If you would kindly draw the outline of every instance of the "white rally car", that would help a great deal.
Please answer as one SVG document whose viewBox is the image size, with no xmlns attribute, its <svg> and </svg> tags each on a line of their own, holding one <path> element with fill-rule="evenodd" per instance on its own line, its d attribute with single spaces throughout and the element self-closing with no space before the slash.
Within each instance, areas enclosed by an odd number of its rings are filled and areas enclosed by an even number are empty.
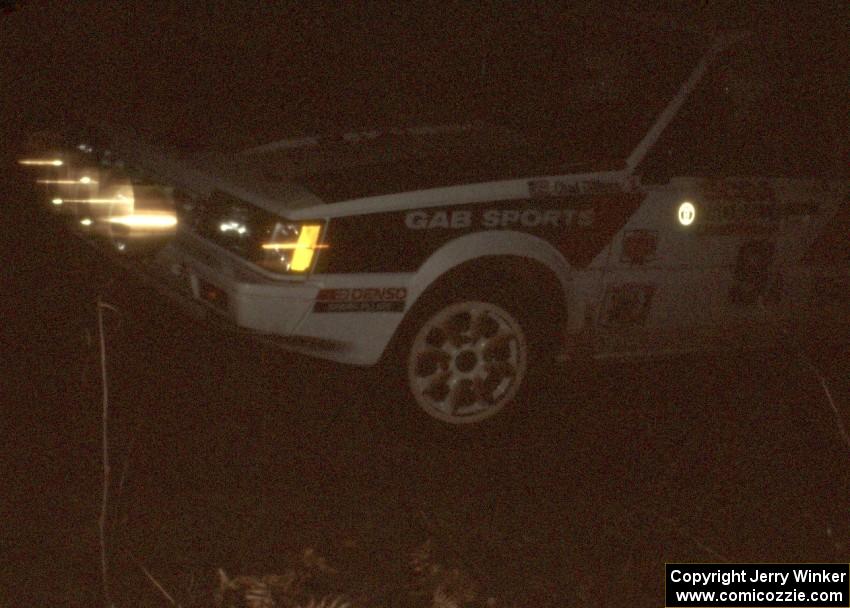
<svg viewBox="0 0 850 608">
<path fill-rule="evenodd" d="M 439 420 L 454 425 L 482 421 L 530 396 L 527 391 L 547 358 L 616 357 L 768 345 L 777 337 L 779 323 L 800 332 L 847 320 L 850 285 L 850 181 L 841 157 L 835 164 L 815 149 L 840 152 L 845 145 L 799 79 L 772 77 L 794 69 L 781 52 L 762 58 L 760 44 L 739 35 L 724 35 L 701 47 L 692 37 L 677 50 L 663 54 L 652 44 L 579 53 L 563 73 L 516 76 L 529 95 L 515 95 L 503 115 L 536 98 L 545 128 L 523 133 L 509 121 L 396 128 L 284 139 L 231 154 L 171 155 L 113 128 L 101 145 L 88 140 L 21 159 L 38 170 L 53 208 L 94 241 L 109 244 L 167 291 L 210 317 L 277 342 L 283 348 L 359 367 L 388 364 L 412 403 Z M 608 142 L 630 141 L 627 150 Z"/>
</svg>

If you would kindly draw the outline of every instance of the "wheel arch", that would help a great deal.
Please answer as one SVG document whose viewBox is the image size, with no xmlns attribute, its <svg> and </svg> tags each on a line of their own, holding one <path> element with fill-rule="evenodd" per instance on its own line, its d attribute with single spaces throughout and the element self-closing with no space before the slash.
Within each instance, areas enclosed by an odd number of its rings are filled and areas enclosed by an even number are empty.
<svg viewBox="0 0 850 608">
<path fill-rule="evenodd" d="M 515 402 L 516 393 L 506 397 L 515 417 L 521 404 L 528 404 L 529 395 L 524 393 L 544 377 L 543 372 L 562 346 L 566 328 L 571 281 L 570 268 L 559 252 L 544 241 L 530 235 L 507 231 L 477 237 L 470 235 L 456 239 L 439 250 L 420 269 L 414 279 L 415 297 L 409 299 L 404 318 L 397 328 L 382 359 L 382 364 L 396 367 L 398 360 L 405 361 L 398 385 L 407 387 L 405 394 L 415 400 L 421 409 L 433 417 L 446 420 L 420 401 L 411 373 L 409 354 L 421 337 L 420 331 L 433 317 L 456 305 L 465 306 L 467 300 L 489 302 L 509 311 L 525 332 L 525 350 L 522 376 L 510 390 L 523 392 L 519 401 Z M 470 418 L 461 424 L 477 422 L 490 417 L 489 413 L 485 418 Z"/>
<path fill-rule="evenodd" d="M 471 270 L 478 265 L 503 265 L 524 270 L 524 272 L 535 271 L 550 275 L 555 280 L 565 304 L 569 304 L 572 288 L 572 269 L 562 254 L 546 241 L 536 236 L 513 231 L 490 231 L 470 234 L 450 241 L 430 256 L 414 275 L 408 287 L 408 310 L 412 308 L 423 294 L 439 281 L 448 279 L 450 274 Z"/>
<path fill-rule="evenodd" d="M 430 292 L 454 285 L 462 285 L 466 281 L 480 281 L 481 272 L 485 271 L 489 275 L 496 274 L 516 286 L 528 286 L 547 308 L 546 316 L 556 322 L 558 330 L 552 338 L 563 338 L 566 326 L 568 312 L 574 309 L 574 293 L 571 268 L 560 252 L 545 241 L 535 236 L 513 231 L 494 231 L 485 233 L 477 233 L 458 238 L 445 245 L 431 256 L 419 269 L 410 284 L 408 291 L 408 305 L 405 315 L 406 319 Z"/>
</svg>

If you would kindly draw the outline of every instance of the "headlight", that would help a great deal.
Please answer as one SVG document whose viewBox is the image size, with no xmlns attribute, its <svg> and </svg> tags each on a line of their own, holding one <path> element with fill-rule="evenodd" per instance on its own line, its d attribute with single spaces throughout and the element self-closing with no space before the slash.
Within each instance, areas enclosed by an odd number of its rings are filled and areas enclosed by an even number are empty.
<svg viewBox="0 0 850 608">
<path fill-rule="evenodd" d="M 274 272 L 305 272 L 311 268 L 315 257 L 316 250 L 327 247 L 319 243 L 323 226 L 319 224 L 299 224 L 278 222 L 271 231 L 271 238 L 261 244 L 263 254 L 259 261 L 259 265 Z"/>
<path fill-rule="evenodd" d="M 32 138 L 25 157 L 18 160 L 19 164 L 36 171 L 35 182 L 44 188 L 52 210 L 68 219 L 72 228 L 96 240 L 110 242 L 121 252 L 144 254 L 155 252 L 177 234 L 177 218 L 172 188 L 140 180 L 113 161 L 108 150 L 98 150 L 86 141 L 75 145 L 45 136 Z"/>
<path fill-rule="evenodd" d="M 63 166 L 64 162 L 61 158 L 28 158 L 26 159 L 19 159 L 18 164 L 26 166 L 41 166 L 58 167 Z"/>
<path fill-rule="evenodd" d="M 292 222 L 222 191 L 216 190 L 205 200 L 181 199 L 177 206 L 181 227 L 213 242 L 219 246 L 267 271 L 280 274 L 305 274 L 313 268 L 317 255 L 317 250 L 327 248 L 322 242 L 324 224 L 320 221 Z"/>
<path fill-rule="evenodd" d="M 101 230 L 109 239 L 117 250 L 127 255 L 142 255 L 154 253 L 168 243 L 176 235 L 178 219 L 176 215 L 172 188 L 155 184 L 142 184 L 136 183 L 129 186 L 129 197 L 119 193 L 115 196 L 122 204 L 108 203 L 109 212 L 99 216 Z"/>
</svg>

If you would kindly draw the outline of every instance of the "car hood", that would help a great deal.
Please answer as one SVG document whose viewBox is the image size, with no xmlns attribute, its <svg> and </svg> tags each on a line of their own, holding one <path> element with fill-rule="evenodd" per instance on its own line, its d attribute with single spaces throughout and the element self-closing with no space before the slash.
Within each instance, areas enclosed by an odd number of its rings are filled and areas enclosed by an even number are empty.
<svg viewBox="0 0 850 608">
<path fill-rule="evenodd" d="M 546 145 L 538 139 L 504 128 L 481 124 L 456 124 L 353 132 L 334 135 L 290 138 L 236 153 L 185 154 L 148 145 L 128 131 L 112 131 L 109 138 L 115 155 L 143 169 L 159 181 L 187 190 L 201 198 L 220 190 L 279 214 L 335 202 L 401 192 L 455 185 L 556 174 L 606 170 L 622 166 L 621 161 L 581 162 L 569 157 L 569 150 Z"/>
</svg>

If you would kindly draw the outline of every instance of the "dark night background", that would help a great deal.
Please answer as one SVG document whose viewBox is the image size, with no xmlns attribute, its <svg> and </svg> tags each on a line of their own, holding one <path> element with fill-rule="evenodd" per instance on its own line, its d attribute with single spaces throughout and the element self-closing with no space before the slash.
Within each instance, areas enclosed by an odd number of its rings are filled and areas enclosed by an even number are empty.
<svg viewBox="0 0 850 608">
<path fill-rule="evenodd" d="M 121 494 L 114 500 L 114 590 L 117 604 L 162 605 L 164 601 L 139 572 L 130 552 L 186 604 L 206 604 L 219 565 L 231 572 L 275 572 L 308 545 L 334 559 L 358 564 L 364 579 L 400 577 L 406 550 L 431 536 L 447 561 L 474 572 L 494 594 L 522 605 L 660 605 L 664 561 L 847 562 L 850 558 L 850 477 L 847 448 L 842 445 L 817 380 L 791 351 L 645 364 L 608 364 L 589 371 L 582 382 L 553 378 L 540 412 L 511 442 L 471 438 L 449 445 L 416 434 L 393 435 L 392 417 L 367 397 L 368 378 L 359 372 L 304 360 L 194 325 L 171 311 L 66 233 L 34 201 L 35 191 L 14 161 L 29 131 L 101 120 L 135 126 L 145 137 L 184 149 L 247 145 L 285 135 L 477 117 L 483 103 L 478 78 L 485 56 L 494 70 L 510 71 L 541 30 L 552 34 L 565 13 L 589 20 L 606 6 L 511 8 L 501 4 L 363 5 L 270 8 L 264 3 L 21 2 L 0 14 L 0 314 L 0 606 L 47 605 L 91 606 L 100 602 L 97 523 L 100 495 L 100 391 L 94 303 L 99 293 L 122 308 L 107 318 L 115 467 L 129 463 Z M 746 4 L 670 2 L 664 10 L 706 25 L 728 24 L 818 48 L 829 74 L 848 74 L 848 10 L 844 2 Z M 846 417 L 850 387 L 846 349 L 814 352 Z M 494 50 L 493 40 L 513 41 Z"/>
</svg>

